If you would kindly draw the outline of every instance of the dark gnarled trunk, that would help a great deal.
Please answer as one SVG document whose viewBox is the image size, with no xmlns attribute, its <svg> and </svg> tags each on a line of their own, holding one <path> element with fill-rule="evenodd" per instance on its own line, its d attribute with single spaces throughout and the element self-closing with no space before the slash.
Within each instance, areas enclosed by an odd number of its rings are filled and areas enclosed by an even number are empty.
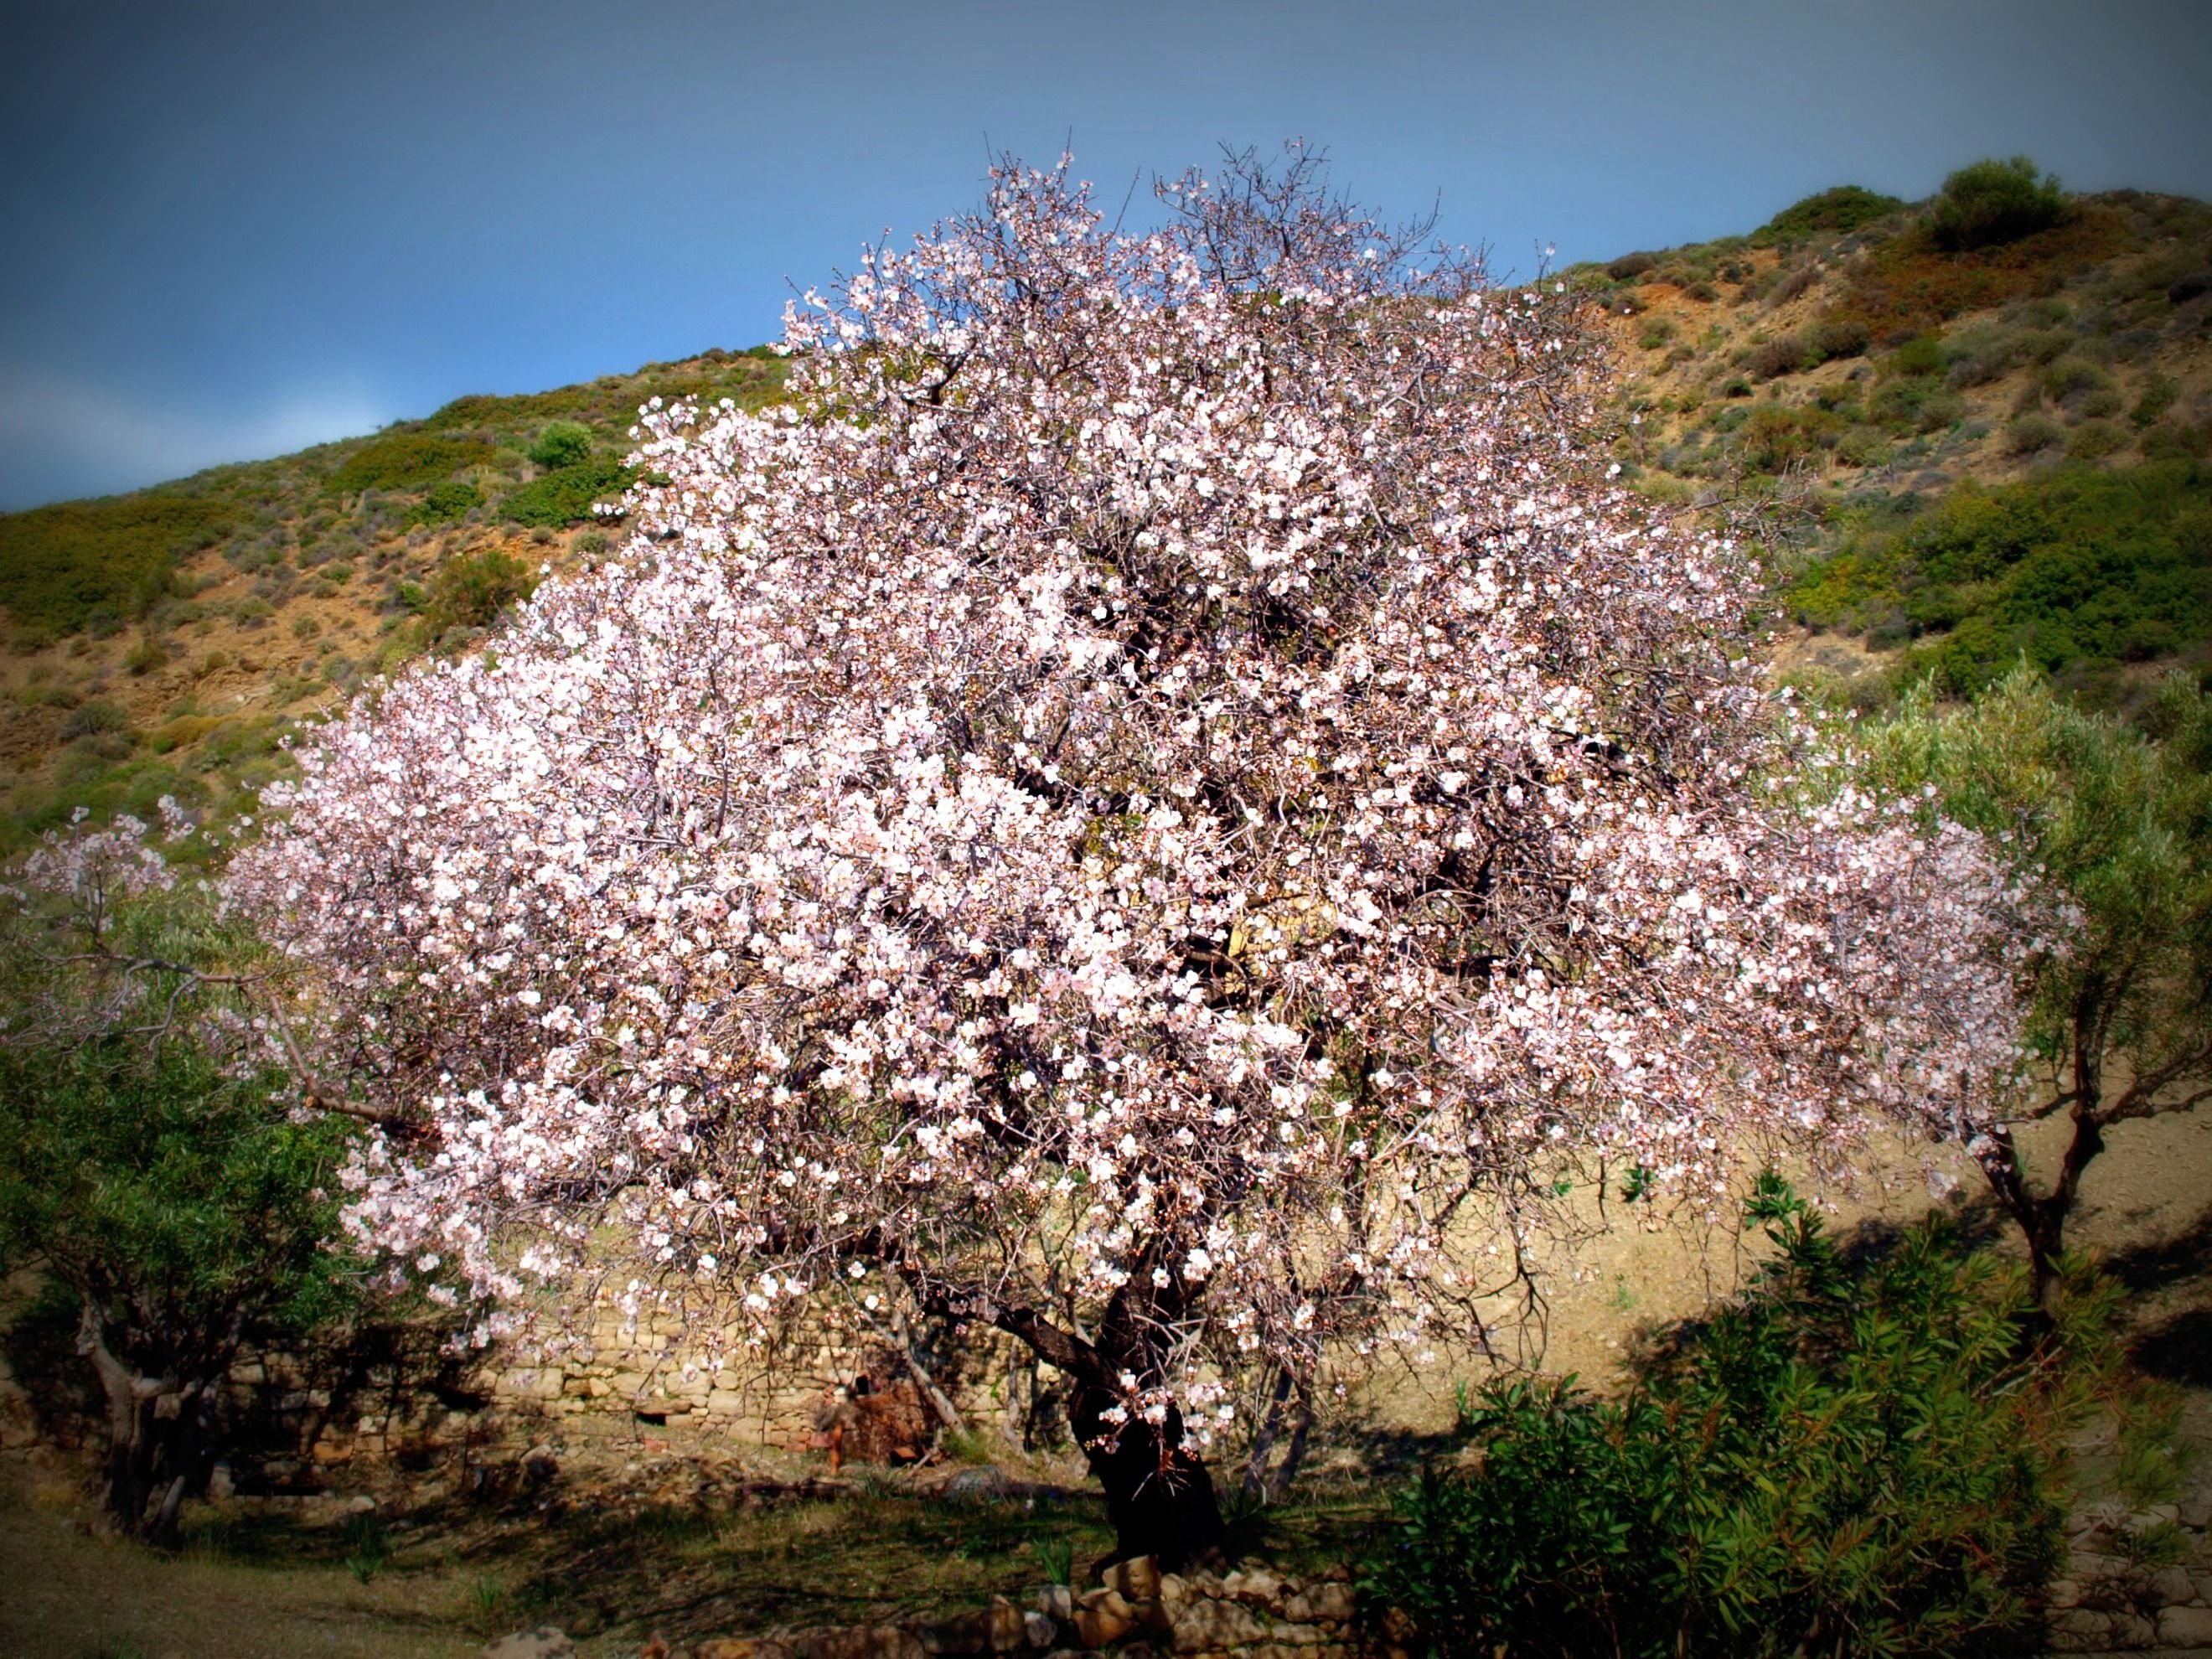
<svg viewBox="0 0 2212 1659">
<path fill-rule="evenodd" d="M 118 1358 L 108 1346 L 106 1319 L 88 1297 L 82 1307 L 77 1345 L 99 1377 L 108 1419 L 109 1443 L 103 1506 L 107 1522 L 116 1531 L 166 1547 L 175 1544 L 180 1504 L 192 1485 L 206 1441 L 206 1415 L 212 1395 L 212 1379 L 144 1375 Z"/>
<path fill-rule="evenodd" d="M 1214 1485 L 1204 1462 L 1188 1441 L 1181 1411 L 1169 1407 L 1156 1423 L 1145 1416 L 1143 1401 L 1133 1398 L 1122 1378 L 1136 1379 L 1139 1391 L 1162 1374 L 1161 1338 L 1187 1310 L 1187 1287 L 1170 1269 L 1167 1285 L 1139 1295 L 1125 1285 L 1109 1303 L 1095 1340 L 1072 1334 L 1031 1309 L 916 1283 L 923 1307 L 952 1319 L 981 1317 L 1021 1340 L 1041 1359 L 1068 1376 L 1074 1385 L 1069 1409 L 1071 1427 L 1103 1491 L 1116 1538 L 1114 1560 L 1155 1555 L 1170 1571 L 1225 1561 L 1226 1534 Z M 1132 1276 L 1132 1284 L 1150 1283 L 1152 1264 L 1147 1259 Z"/>
<path fill-rule="evenodd" d="M 1186 1443 L 1182 1413 L 1171 1407 L 1158 1425 L 1136 1414 L 1117 1423 L 1105 1414 L 1122 1401 L 1115 1392 L 1085 1384 L 1077 1389 L 1070 1410 L 1071 1425 L 1106 1496 L 1109 1519 L 1116 1534 L 1115 1559 L 1155 1555 L 1168 1571 L 1220 1562 L 1225 1555 L 1226 1534 L 1212 1478 L 1202 1460 Z"/>
</svg>

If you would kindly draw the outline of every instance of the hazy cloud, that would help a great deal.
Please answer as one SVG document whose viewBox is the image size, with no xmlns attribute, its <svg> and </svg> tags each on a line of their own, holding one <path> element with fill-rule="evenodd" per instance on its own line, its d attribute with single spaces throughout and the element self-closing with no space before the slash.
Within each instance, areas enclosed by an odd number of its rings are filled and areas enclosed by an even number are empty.
<svg viewBox="0 0 2212 1659">
<path fill-rule="evenodd" d="M 41 370 L 0 363 L 0 510 L 15 510 L 48 501 L 121 491 L 185 476 L 216 464 L 277 456 L 320 442 L 373 431 L 392 417 L 360 392 L 320 388 L 288 392 L 258 407 L 211 410 L 201 406 L 152 400 Z"/>
</svg>

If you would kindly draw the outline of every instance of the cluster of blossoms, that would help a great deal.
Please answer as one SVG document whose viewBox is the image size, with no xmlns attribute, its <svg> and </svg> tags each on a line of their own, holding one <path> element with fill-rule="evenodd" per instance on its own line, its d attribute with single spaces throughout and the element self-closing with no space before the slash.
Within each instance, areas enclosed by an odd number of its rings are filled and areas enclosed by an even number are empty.
<svg viewBox="0 0 2212 1659">
<path fill-rule="evenodd" d="M 1584 454 L 1604 366 L 1561 293 L 1490 289 L 1474 261 L 1414 251 L 1334 202 L 1253 176 L 1169 185 L 1164 229 L 1110 231 L 1062 171 L 998 171 L 988 205 L 793 309 L 791 407 L 647 410 L 629 547 L 592 574 L 546 584 L 484 658 L 420 669 L 321 732 L 230 889 L 314 973 L 317 1064 L 391 1120 L 350 1171 L 352 1226 L 398 1262 L 441 1264 L 510 1302 L 539 1283 L 584 1291 L 623 1253 L 637 1299 L 735 1288 L 763 1322 L 796 1297 L 890 1274 L 929 1309 L 1010 1330 L 1092 1389 L 1094 1425 L 1222 1410 L 1217 1377 L 1264 1365 L 1308 1385 L 1328 1356 L 1419 1351 L 1465 1332 L 1542 1213 L 1562 1159 L 1603 1159 L 1709 1186 L 1752 1141 L 1840 1149 L 1875 1116 L 1919 1115 L 1970 1132 L 1996 1111 L 2014 1056 L 2020 896 L 1976 839 L 1844 794 L 1802 808 L 1770 786 L 1792 742 L 1742 656 L 1750 562 L 1735 546 L 1652 517 Z"/>
</svg>

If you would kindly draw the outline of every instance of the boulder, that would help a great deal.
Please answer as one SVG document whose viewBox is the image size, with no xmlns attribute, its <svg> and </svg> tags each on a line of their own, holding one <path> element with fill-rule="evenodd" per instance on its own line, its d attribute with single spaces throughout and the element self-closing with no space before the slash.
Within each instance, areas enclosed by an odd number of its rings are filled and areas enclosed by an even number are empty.
<svg viewBox="0 0 2212 1659">
<path fill-rule="evenodd" d="M 929 1659 L 928 1650 L 915 1634 L 894 1626 L 851 1627 L 808 1633 L 797 1638 L 798 1659 Z"/>
<path fill-rule="evenodd" d="M 1284 1617 L 1296 1623 L 1347 1623 L 1352 1619 L 1356 1604 L 1351 1584 L 1337 1581 L 1323 1581 L 1312 1583 L 1298 1593 L 1287 1598 L 1284 1605 Z"/>
<path fill-rule="evenodd" d="M 2156 1638 L 2162 1646 L 2179 1649 L 2212 1648 L 2212 1608 L 2187 1606 L 2167 1607 L 2160 1613 L 2156 1627 Z"/>
<path fill-rule="evenodd" d="M 1156 1557 L 1144 1556 L 1116 1562 L 1107 1567 L 1102 1576 L 1104 1586 L 1117 1591 L 1133 1603 L 1160 1596 L 1162 1577 Z"/>
<path fill-rule="evenodd" d="M 1188 1601 L 1175 1614 L 1172 1628 L 1176 1650 L 1183 1653 L 1216 1652 L 1265 1640 L 1267 1633 L 1264 1622 L 1248 1607 L 1237 1601 L 1200 1598 Z"/>
<path fill-rule="evenodd" d="M 482 1659 L 573 1659 L 575 1650 L 568 1637 L 559 1627 L 543 1626 L 528 1631 L 517 1632 L 487 1644 L 482 1650 Z"/>
</svg>

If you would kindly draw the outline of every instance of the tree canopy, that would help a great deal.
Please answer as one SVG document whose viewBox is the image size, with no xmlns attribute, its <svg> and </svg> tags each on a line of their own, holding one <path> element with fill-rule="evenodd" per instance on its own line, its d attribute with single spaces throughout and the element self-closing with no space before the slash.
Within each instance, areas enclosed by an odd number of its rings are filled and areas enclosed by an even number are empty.
<svg viewBox="0 0 2212 1659">
<path fill-rule="evenodd" d="M 1515 1283 L 1565 1157 L 1620 1160 L 1674 1184 L 1717 1186 L 1744 1141 L 1784 1139 L 1837 1157 L 1874 1114 L 1984 1112 L 2013 1061 L 2012 892 L 1979 837 L 1844 795 L 1802 807 L 1790 781 L 1802 745 L 1758 685 L 1740 636 L 1754 568 L 1733 543 L 1651 516 L 1591 455 L 1604 356 L 1564 291 L 1492 289 L 1477 261 L 1382 225 L 1324 191 L 1314 156 L 1166 184 L 1160 229 L 1109 228 L 1067 170 L 996 169 L 987 204 L 792 308 L 793 408 L 648 408 L 627 550 L 592 575 L 544 585 L 483 659 L 422 667 L 319 735 L 231 890 L 317 978 L 308 1047 L 326 1086 L 386 1122 L 351 1172 L 350 1226 L 398 1264 L 458 1269 L 522 1332 L 536 1285 L 572 1302 L 615 1251 L 632 1309 L 698 1307 L 733 1289 L 760 1322 L 833 1283 L 1009 1331 L 1077 1381 L 1074 1418 L 1130 1547 L 1191 1555 L 1218 1534 L 1197 1451 L 1249 1402 L 1310 1402 L 1335 1370 L 1481 1338 L 1482 1297 Z"/>
</svg>

